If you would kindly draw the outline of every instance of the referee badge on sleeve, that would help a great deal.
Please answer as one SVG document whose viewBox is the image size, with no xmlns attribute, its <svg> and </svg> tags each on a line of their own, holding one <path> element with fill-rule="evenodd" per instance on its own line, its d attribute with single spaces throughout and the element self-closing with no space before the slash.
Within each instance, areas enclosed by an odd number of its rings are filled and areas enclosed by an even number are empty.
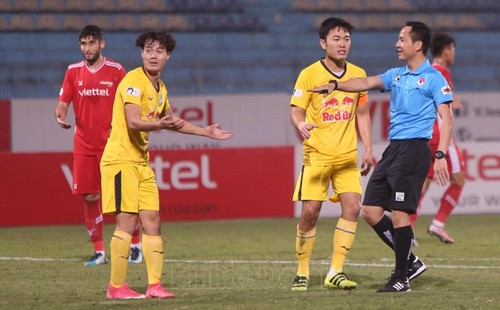
<svg viewBox="0 0 500 310">
<path fill-rule="evenodd" d="M 444 95 L 448 94 L 452 94 L 452 91 L 450 87 L 449 86 L 445 86 L 441 88 L 442 94 Z"/>
</svg>

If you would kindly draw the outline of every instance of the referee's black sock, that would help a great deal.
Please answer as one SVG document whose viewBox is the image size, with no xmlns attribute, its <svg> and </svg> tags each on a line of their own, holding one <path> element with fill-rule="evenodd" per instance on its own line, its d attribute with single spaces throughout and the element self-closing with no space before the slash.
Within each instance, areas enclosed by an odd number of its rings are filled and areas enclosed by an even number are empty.
<svg viewBox="0 0 500 310">
<path fill-rule="evenodd" d="M 386 244 L 392 249 L 394 250 L 394 243 L 393 238 L 394 234 L 394 230 L 393 226 L 392 221 L 387 215 L 384 215 L 380 221 L 376 224 L 373 227 L 373 228 L 380 238 Z"/>
<path fill-rule="evenodd" d="M 394 229 L 394 245 L 395 255 L 396 259 L 395 272 L 400 275 L 405 275 L 402 278 L 406 277 L 408 270 L 409 261 L 411 252 L 411 247 L 413 236 L 413 230 L 410 225 Z"/>
<path fill-rule="evenodd" d="M 379 237 L 386 244 L 394 251 L 394 230 L 393 226 L 392 221 L 389 216 L 385 215 L 384 215 L 380 221 L 376 224 L 373 227 L 373 228 Z M 413 253 L 410 253 L 410 263 L 414 261 L 415 257 Z M 412 236 L 413 238 L 413 233 Z"/>
</svg>

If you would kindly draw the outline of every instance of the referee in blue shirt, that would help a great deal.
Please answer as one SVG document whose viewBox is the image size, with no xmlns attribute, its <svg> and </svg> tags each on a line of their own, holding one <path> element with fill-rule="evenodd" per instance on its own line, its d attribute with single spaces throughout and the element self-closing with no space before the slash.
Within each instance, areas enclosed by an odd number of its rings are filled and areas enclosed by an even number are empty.
<svg viewBox="0 0 500 310">
<path fill-rule="evenodd" d="M 450 142 L 453 124 L 453 119 L 450 104 L 453 100 L 451 89 L 442 75 L 431 66 L 426 56 L 431 40 L 431 29 L 422 22 L 410 21 L 401 29 L 396 46 L 398 58 L 407 64 L 403 67 L 391 69 L 380 75 L 353 79 L 343 82 L 333 81 L 308 91 L 323 93 L 330 93 L 337 89 L 344 91 L 357 92 L 373 89 L 391 92 L 390 103 L 390 124 L 388 137 L 390 141 L 368 182 L 363 203 L 363 217 L 374 229 L 378 235 L 395 253 L 395 268 L 388 282 L 377 292 L 402 292 L 411 290 L 409 282 L 424 272 L 427 268 L 420 259 L 411 252 L 411 248 L 414 236 L 410 223 L 410 215 L 416 212 L 422 186 L 431 164 L 431 156 L 435 156 L 434 169 L 438 184 L 445 185 L 449 180 L 446 158 L 446 153 Z M 432 155 L 428 142 L 432 135 L 433 125 L 437 112 L 441 115 L 442 121 L 438 151 Z M 385 215 L 384 211 L 390 211 L 391 217 Z"/>
</svg>

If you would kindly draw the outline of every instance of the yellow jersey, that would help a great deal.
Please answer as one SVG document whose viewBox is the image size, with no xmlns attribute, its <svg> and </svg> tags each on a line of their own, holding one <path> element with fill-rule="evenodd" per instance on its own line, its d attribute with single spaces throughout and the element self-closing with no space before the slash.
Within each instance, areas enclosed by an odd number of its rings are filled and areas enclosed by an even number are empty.
<svg viewBox="0 0 500 310">
<path fill-rule="evenodd" d="M 147 121 L 153 122 L 157 121 L 162 113 L 170 108 L 166 87 L 160 79 L 159 84 L 159 90 L 157 91 L 147 76 L 142 67 L 140 67 L 128 72 L 119 85 L 116 94 L 113 106 L 113 111 L 111 127 L 111 132 L 106 145 L 101 161 L 101 166 L 112 164 L 128 162 L 147 165 L 149 161 L 148 142 L 149 132 L 128 129 L 125 112 L 125 104 L 135 104 L 141 106 L 141 119 Z"/>
<path fill-rule="evenodd" d="M 306 123 L 315 124 L 319 127 L 310 131 L 311 137 L 303 141 L 303 165 L 332 165 L 357 156 L 356 110 L 358 105 L 368 104 L 367 92 L 352 93 L 336 90 L 325 97 L 321 94 L 306 91 L 327 83 L 331 80 L 344 81 L 359 77 L 366 77 L 365 70 L 346 61 L 345 71 L 341 76 L 337 76 L 324 65 L 322 59 L 302 70 L 297 79 L 291 100 L 290 105 L 300 107 L 306 110 Z"/>
</svg>

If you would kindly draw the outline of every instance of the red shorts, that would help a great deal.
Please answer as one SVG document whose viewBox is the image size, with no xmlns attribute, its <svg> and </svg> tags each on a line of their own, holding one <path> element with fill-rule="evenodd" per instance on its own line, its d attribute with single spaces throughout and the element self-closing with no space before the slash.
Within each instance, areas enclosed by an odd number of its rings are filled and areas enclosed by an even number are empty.
<svg viewBox="0 0 500 310">
<path fill-rule="evenodd" d="M 102 154 L 94 155 L 87 155 L 73 154 L 73 180 L 72 193 L 75 194 L 81 194 L 79 195 L 94 193 L 101 193 L 101 186 L 100 163 Z"/>
<path fill-rule="evenodd" d="M 452 139 L 448 149 L 448 157 L 446 158 L 448 165 L 448 171 L 450 174 L 455 174 L 459 172 L 464 170 L 465 164 L 463 158 L 462 153 L 456 144 Z M 435 159 L 434 155 L 432 155 L 432 164 L 429 170 L 427 177 L 432 179 L 434 175 L 433 165 Z M 437 152 L 438 144 L 431 144 L 431 150 L 432 154 Z"/>
</svg>

